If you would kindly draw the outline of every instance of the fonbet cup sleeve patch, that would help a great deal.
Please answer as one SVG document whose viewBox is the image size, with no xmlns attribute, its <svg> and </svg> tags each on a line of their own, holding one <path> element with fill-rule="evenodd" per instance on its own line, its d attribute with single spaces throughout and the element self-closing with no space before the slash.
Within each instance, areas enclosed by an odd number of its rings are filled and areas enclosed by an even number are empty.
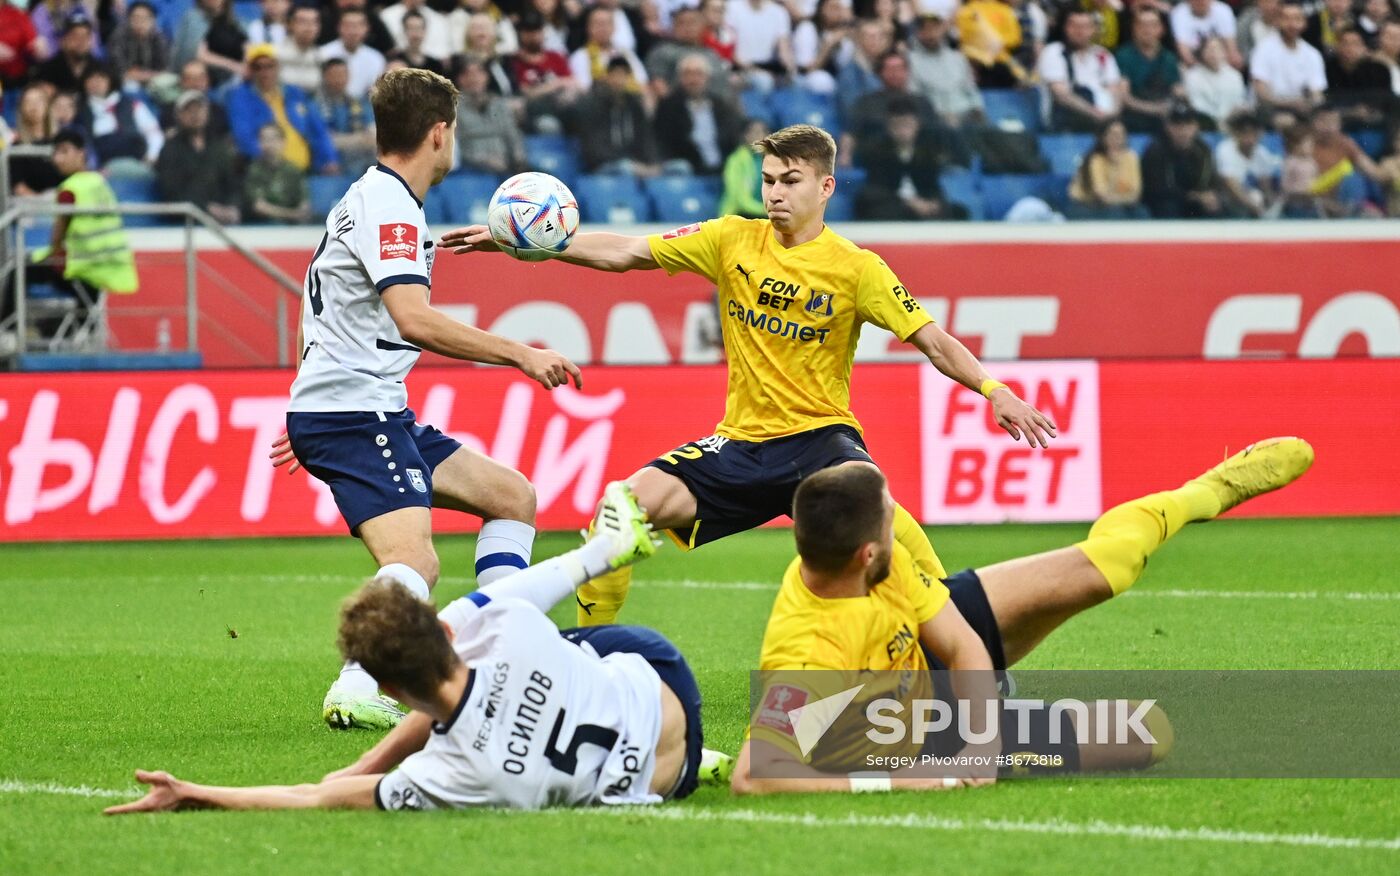
<svg viewBox="0 0 1400 876">
<path fill-rule="evenodd" d="M 395 259 L 416 260 L 418 249 L 418 230 L 416 226 L 408 223 L 387 223 L 379 225 L 379 256 L 381 261 Z"/>
</svg>

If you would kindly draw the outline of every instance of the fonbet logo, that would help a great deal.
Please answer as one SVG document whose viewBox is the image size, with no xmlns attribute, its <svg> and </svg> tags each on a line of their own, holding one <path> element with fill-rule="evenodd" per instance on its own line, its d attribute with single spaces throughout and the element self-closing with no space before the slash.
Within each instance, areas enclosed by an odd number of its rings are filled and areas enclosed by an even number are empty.
<svg viewBox="0 0 1400 876">
<path fill-rule="evenodd" d="M 380 260 L 399 259 L 415 260 L 418 250 L 418 227 L 402 223 L 388 223 L 379 225 L 380 249 Z"/>
</svg>

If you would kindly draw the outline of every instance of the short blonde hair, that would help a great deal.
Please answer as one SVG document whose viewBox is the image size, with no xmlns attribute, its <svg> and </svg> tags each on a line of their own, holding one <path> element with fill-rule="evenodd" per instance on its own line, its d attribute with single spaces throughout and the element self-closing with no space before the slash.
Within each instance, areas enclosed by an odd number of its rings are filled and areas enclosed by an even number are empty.
<svg viewBox="0 0 1400 876">
<path fill-rule="evenodd" d="M 753 148 L 761 154 L 773 156 L 790 162 L 799 160 L 808 162 L 823 176 L 833 175 L 837 151 L 836 142 L 830 133 L 818 127 L 805 124 L 787 126 L 753 143 Z"/>
</svg>

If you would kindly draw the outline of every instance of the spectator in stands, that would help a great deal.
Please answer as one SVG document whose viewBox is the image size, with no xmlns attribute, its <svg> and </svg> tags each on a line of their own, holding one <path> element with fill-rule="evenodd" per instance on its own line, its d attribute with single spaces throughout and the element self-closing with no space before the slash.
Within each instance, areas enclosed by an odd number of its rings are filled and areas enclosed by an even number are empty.
<svg viewBox="0 0 1400 876">
<path fill-rule="evenodd" d="M 573 78 L 581 90 L 590 90 L 595 80 L 603 78 L 614 60 L 625 61 L 632 73 L 632 90 L 646 84 L 648 80 L 645 68 L 634 52 L 613 48 L 615 18 L 614 11 L 597 5 L 585 13 L 586 42 L 570 55 L 569 64 Z"/>
<path fill-rule="evenodd" d="M 457 58 L 462 61 L 473 61 L 483 64 L 488 74 L 489 89 L 492 93 L 504 96 L 513 96 L 515 85 L 507 70 L 506 58 L 497 52 L 498 43 L 496 27 L 490 16 L 484 13 L 479 13 L 470 19 L 467 26 L 465 50 Z"/>
<path fill-rule="evenodd" d="M 837 77 L 837 94 L 843 116 L 849 118 L 854 112 L 857 105 L 866 94 L 878 90 L 881 86 L 877 66 L 880 58 L 893 48 L 893 31 L 891 25 L 881 21 L 866 19 L 858 22 L 856 28 L 855 49 L 839 69 Z"/>
<path fill-rule="evenodd" d="M 1309 127 L 1304 124 L 1295 124 L 1283 132 L 1286 155 L 1283 162 L 1281 185 L 1282 197 L 1282 215 L 1288 218 L 1323 218 L 1325 214 L 1321 198 L 1317 195 L 1316 186 L 1319 177 L 1317 163 L 1313 156 L 1313 139 Z"/>
<path fill-rule="evenodd" d="M 1140 6 L 1131 13 L 1131 40 L 1119 47 L 1116 53 L 1116 61 L 1128 88 L 1124 98 L 1123 120 L 1129 132 L 1160 133 L 1164 119 L 1174 101 L 1187 96 L 1175 54 L 1162 44 L 1166 29 L 1162 13 L 1151 6 Z"/>
<path fill-rule="evenodd" d="M 275 46 L 280 66 L 281 83 L 291 85 L 309 93 L 319 86 L 321 75 L 321 59 L 317 40 L 321 26 L 321 14 L 318 8 L 311 6 L 297 6 L 291 11 L 286 38 Z"/>
<path fill-rule="evenodd" d="M 1094 43 L 1095 22 L 1093 16 L 1081 10 L 1069 9 L 1063 23 L 1063 42 L 1050 43 L 1042 53 L 1039 62 L 1039 76 L 1050 92 L 1050 128 L 1059 131 L 1096 131 L 1103 122 L 1120 114 L 1127 89 L 1114 58 L 1108 51 Z"/>
<path fill-rule="evenodd" d="M 984 120 L 984 100 L 975 82 L 971 64 L 965 55 L 948 44 L 948 21 L 935 13 L 924 13 L 919 16 L 915 33 L 916 41 L 910 49 L 908 60 L 913 87 L 928 99 L 946 126 L 957 130 L 967 124 L 978 125 Z"/>
<path fill-rule="evenodd" d="M 579 90 L 570 70 L 567 59 L 559 52 L 546 48 L 545 20 L 536 12 L 527 12 L 516 26 L 520 49 L 507 60 L 507 70 L 519 94 L 525 99 L 525 116 L 530 127 L 541 133 L 557 133 L 562 130 L 562 120 L 579 97 Z"/>
<path fill-rule="evenodd" d="M 393 38 L 395 47 L 401 52 L 409 47 L 404 21 L 409 12 L 417 13 L 423 24 L 424 34 L 420 51 L 442 63 L 461 50 L 462 45 L 453 45 L 447 16 L 429 6 L 422 0 L 400 0 L 400 2 L 383 9 L 378 16 Z"/>
<path fill-rule="evenodd" d="M 49 146 L 56 131 L 50 113 L 51 87 L 44 83 L 36 82 L 25 87 L 19 100 L 11 144 L 18 146 Z M 58 185 L 61 179 L 48 157 L 34 156 L 16 156 L 11 149 L 7 154 L 11 187 L 13 195 L 36 195 L 46 193 Z"/>
<path fill-rule="evenodd" d="M 511 19 L 491 0 L 459 0 L 459 6 L 447 16 L 450 49 L 454 53 L 460 53 L 468 48 L 470 22 L 475 16 L 484 15 L 491 20 L 494 38 L 493 53 L 502 56 L 512 53 L 518 49 L 518 37 Z M 614 13 L 615 29 L 614 46 L 636 52 L 637 43 L 632 33 L 630 22 L 625 13 L 613 3 L 607 8 Z"/>
<path fill-rule="evenodd" d="M 7 89 L 15 87 L 26 79 L 32 65 L 47 56 L 51 50 L 47 41 L 40 36 L 31 19 L 19 6 L 7 2 L 0 6 L 0 83 Z"/>
<path fill-rule="evenodd" d="M 78 105 L 77 95 L 72 92 L 53 93 L 49 105 L 50 128 L 55 134 L 73 126 L 77 119 Z"/>
<path fill-rule="evenodd" d="M 1368 49 L 1373 50 L 1378 49 L 1381 30 L 1386 22 L 1397 18 L 1399 14 L 1392 0 L 1363 0 L 1361 13 L 1357 18 L 1356 22 L 1358 29 L 1362 32 Z"/>
<path fill-rule="evenodd" d="M 1261 109 L 1272 114 L 1274 127 L 1286 128 L 1298 119 L 1306 117 L 1320 104 L 1327 89 L 1324 61 L 1321 52 L 1300 38 L 1307 23 L 1302 6 L 1289 2 L 1280 13 L 1277 36 L 1266 39 L 1257 46 L 1250 58 L 1249 66 L 1255 98 Z"/>
<path fill-rule="evenodd" d="M 170 48 L 165 36 L 158 27 L 155 10 L 147 0 L 138 0 L 128 7 L 127 18 L 112 32 L 108 45 L 109 58 L 116 72 L 125 82 L 134 83 L 143 88 L 156 76 L 170 67 Z"/>
<path fill-rule="evenodd" d="M 1221 141 L 1214 150 L 1214 158 L 1221 180 L 1223 192 L 1232 202 L 1237 213 L 1262 217 L 1270 212 L 1278 196 L 1278 179 L 1282 166 L 1282 159 L 1262 144 L 1262 125 L 1258 118 L 1247 109 L 1239 109 L 1226 120 L 1225 128 L 1229 136 Z"/>
<path fill-rule="evenodd" d="M 943 125 L 929 100 L 910 88 L 909 62 L 901 52 L 892 49 L 878 61 L 878 70 L 882 88 L 864 96 L 847 122 L 841 137 L 842 148 L 837 152 L 841 166 L 849 166 L 862 143 L 888 134 L 887 119 L 892 107 L 912 108 L 919 117 L 919 129 L 924 139 L 937 145 L 939 164 L 970 165 L 970 155 L 966 145 L 957 132 Z"/>
<path fill-rule="evenodd" d="M 726 23 L 738 34 L 734 55 L 734 65 L 750 86 L 766 91 L 771 90 L 780 77 L 790 79 L 796 75 L 797 66 L 792 50 L 791 38 L 793 27 L 788 9 L 774 0 L 728 0 L 725 16 Z"/>
<path fill-rule="evenodd" d="M 368 33 L 364 40 L 365 44 L 383 54 L 392 50 L 395 46 L 393 37 L 383 22 L 377 14 L 371 14 L 367 11 L 363 0 L 334 0 L 333 4 L 322 2 L 321 13 L 321 31 L 317 41 L 322 46 L 338 40 L 340 21 L 345 12 L 351 10 L 359 10 L 366 13 Z"/>
<path fill-rule="evenodd" d="M 567 41 L 569 33 L 569 15 L 564 6 L 563 0 L 526 0 L 523 17 L 528 17 L 531 12 L 537 14 L 544 21 L 544 46 L 546 50 L 558 53 L 567 57 L 569 50 Z"/>
<path fill-rule="evenodd" d="M 857 199 L 857 214 L 861 219 L 911 221 L 967 218 L 966 210 L 946 201 L 939 180 L 941 166 L 939 142 L 920 127 L 920 112 L 912 102 L 897 102 L 889 107 L 884 135 L 861 144 L 856 162 L 867 171 L 867 179 Z"/>
<path fill-rule="evenodd" d="M 216 89 L 245 76 L 243 62 L 248 41 L 242 25 L 234 15 L 232 0 L 215 0 L 217 7 L 212 14 L 196 57 L 208 66 L 213 85 Z"/>
<path fill-rule="evenodd" d="M 798 71 L 798 81 L 805 90 L 820 94 L 830 94 L 835 92 L 837 73 L 853 51 L 850 35 L 854 21 L 849 0 L 818 0 L 813 17 L 801 21 L 795 28 L 792 38 L 793 57 Z"/>
<path fill-rule="evenodd" d="M 1177 51 L 1183 64 L 1189 67 L 1197 62 L 1198 53 L 1203 42 L 1212 36 L 1221 39 L 1225 46 L 1227 62 L 1233 67 L 1240 69 L 1245 65 L 1236 40 L 1237 24 L 1234 12 L 1230 6 L 1220 0 L 1181 0 L 1171 11 L 1171 23 Z"/>
<path fill-rule="evenodd" d="M 1384 123 L 1388 110 L 1393 110 L 1395 101 L 1391 88 L 1391 75 L 1385 65 L 1369 57 L 1363 35 L 1356 27 L 1348 27 L 1336 35 L 1335 51 L 1326 59 L 1325 67 L 1328 86 L 1327 101 L 1340 109 L 1347 128 L 1379 127 Z"/>
<path fill-rule="evenodd" d="M 1309 18 L 1306 28 L 1303 33 L 1303 39 L 1325 55 L 1335 50 L 1338 35 L 1344 30 L 1356 26 L 1356 20 L 1352 0 L 1323 0 Z"/>
<path fill-rule="evenodd" d="M 274 48 L 265 44 L 250 48 L 248 58 L 249 78 L 228 93 L 226 103 L 235 143 L 246 158 L 255 159 L 261 156 L 260 132 L 263 126 L 273 122 L 282 129 L 286 158 L 300 170 L 314 170 L 331 176 L 340 172 L 337 155 L 322 118 L 307 94 L 294 86 L 283 85 L 279 80 L 279 66 Z"/>
<path fill-rule="evenodd" d="M 133 99 L 121 90 L 120 81 L 108 66 L 98 63 L 89 68 L 83 80 L 85 99 L 79 103 L 77 124 L 89 137 L 99 167 L 107 171 L 116 161 L 123 159 L 154 165 L 164 143 L 164 136 L 157 119 L 145 104 Z"/>
<path fill-rule="evenodd" d="M 101 35 L 96 26 L 99 4 L 93 0 L 32 0 L 28 5 L 30 19 L 38 36 L 49 50 L 58 45 L 71 19 L 86 19 L 92 26 L 92 51 L 95 57 L 102 58 L 104 54 Z M 40 60 L 45 60 L 50 56 L 46 53 L 35 57 Z"/>
<path fill-rule="evenodd" d="M 723 189 L 717 215 L 738 215 L 747 218 L 767 218 L 766 209 L 763 200 L 761 166 L 763 156 L 751 145 L 767 136 L 769 132 L 767 124 L 761 119 L 747 119 L 745 125 L 742 140 L 731 152 L 725 162 L 723 172 Z"/>
<path fill-rule="evenodd" d="M 1238 109 L 1247 105 L 1248 97 L 1243 77 L 1240 72 L 1226 63 L 1226 50 L 1222 40 L 1214 37 L 1203 41 L 1198 53 L 1198 63 L 1187 70 L 1185 77 L 1185 89 L 1189 102 L 1209 123 L 1209 130 L 1224 130 L 1225 121 Z"/>
<path fill-rule="evenodd" d="M 365 40 L 369 33 L 369 14 L 361 7 L 341 9 L 338 26 L 339 38 L 323 46 L 321 50 L 322 59 L 340 58 L 345 60 L 349 69 L 348 93 L 358 98 L 367 96 L 371 87 L 385 71 L 386 59 L 382 53 L 366 44 Z"/>
<path fill-rule="evenodd" d="M 212 19 L 224 5 L 222 0 L 195 0 L 195 4 L 186 10 L 179 20 L 171 44 L 172 65 L 180 69 L 190 61 L 197 59 Z"/>
<path fill-rule="evenodd" d="M 408 67 L 428 70 L 443 76 L 447 76 L 447 68 L 442 58 L 429 55 L 424 48 L 428 31 L 426 18 L 416 10 L 410 10 L 404 17 L 401 23 L 405 36 L 405 46 L 401 49 L 395 49 L 386 59 L 388 63 L 399 61 Z"/>
<path fill-rule="evenodd" d="M 291 0 L 260 0 L 260 15 L 246 24 L 245 33 L 248 41 L 255 44 L 268 43 L 276 46 L 286 40 L 289 32 L 290 14 L 292 6 Z"/>
<path fill-rule="evenodd" d="M 340 161 L 350 173 L 356 173 L 374 163 L 376 152 L 375 125 L 368 98 L 348 94 L 349 70 L 344 58 L 330 58 L 323 63 L 321 84 L 313 95 L 313 101 L 324 122 Z"/>
<path fill-rule="evenodd" d="M 1160 135 L 1149 145 L 1142 158 L 1143 202 L 1154 218 L 1177 219 L 1220 218 L 1225 215 L 1223 202 L 1218 192 L 1219 182 L 1211 150 L 1199 136 L 1199 124 L 1195 111 L 1182 100 L 1176 103 L 1168 114 L 1164 134 Z"/>
<path fill-rule="evenodd" d="M 1039 57 L 1047 42 L 1049 30 L 1049 18 L 1038 0 L 1010 0 L 1010 4 L 1015 11 L 1022 36 L 1021 46 L 1013 52 L 1013 56 L 1022 69 L 1032 72 L 1036 69 Z"/>
<path fill-rule="evenodd" d="M 663 87 L 667 90 L 676 88 L 679 84 L 679 63 L 683 58 L 698 57 L 707 64 L 709 87 L 718 94 L 727 95 L 732 93 L 728 77 L 729 66 L 703 43 L 704 21 L 700 11 L 694 8 L 680 8 L 674 14 L 671 38 L 660 42 L 651 49 L 645 60 L 648 77 L 654 86 Z"/>
<path fill-rule="evenodd" d="M 1400 217 L 1400 127 L 1391 133 L 1389 150 L 1378 166 L 1377 182 L 1381 185 L 1385 198 L 1385 211 L 1387 216 L 1394 218 Z"/>
<path fill-rule="evenodd" d="M 719 173 L 727 156 L 742 136 L 742 112 L 732 100 L 715 95 L 710 88 L 710 61 L 698 53 L 684 58 L 679 63 L 679 87 L 658 103 L 654 126 L 657 132 L 660 159 L 665 162 L 684 162 L 694 174 L 711 175 Z"/>
<path fill-rule="evenodd" d="M 1016 10 L 1000 0 L 968 0 L 957 11 L 956 22 L 961 40 L 961 49 L 971 62 L 979 84 L 982 88 L 1010 88 L 1019 86 L 1030 79 L 1028 73 L 1015 58 L 1015 52 L 1021 47 L 1022 35 Z"/>
<path fill-rule="evenodd" d="M 265 124 L 258 132 L 260 151 L 259 159 L 248 164 L 244 184 L 244 213 L 250 221 L 298 224 L 307 222 L 310 218 L 309 188 L 305 172 L 285 158 L 286 144 L 282 128 L 275 124 Z"/>
<path fill-rule="evenodd" d="M 1090 151 L 1082 157 L 1069 189 L 1070 202 L 1067 215 L 1072 219 L 1118 220 L 1150 218 L 1141 203 L 1142 177 L 1138 156 L 1128 144 L 1127 128 L 1120 119 L 1110 119 L 1101 125 Z"/>
<path fill-rule="evenodd" d="M 213 99 L 207 65 L 193 59 L 180 69 L 177 97 L 183 92 L 193 90 L 205 94 L 209 101 L 209 121 L 208 125 L 211 136 L 222 136 L 230 133 L 230 125 L 227 111 L 222 105 Z M 167 130 L 177 125 L 173 102 L 162 108 L 160 119 L 162 129 Z"/>
<path fill-rule="evenodd" d="M 1331 216 L 1348 217 L 1360 215 L 1364 209 L 1367 193 L 1366 178 L 1378 179 L 1380 175 L 1377 165 L 1352 138 L 1343 132 L 1342 112 L 1337 106 L 1325 105 L 1314 111 L 1309 127 L 1312 137 L 1312 154 L 1317 166 L 1318 176 L 1313 190 L 1322 197 L 1325 211 Z"/>
<path fill-rule="evenodd" d="M 701 0 L 700 7 L 705 24 L 704 44 L 716 53 L 722 59 L 731 65 L 735 64 L 735 52 L 738 39 L 738 35 L 734 28 L 727 23 L 727 0 Z"/>
<path fill-rule="evenodd" d="M 1284 0 L 1256 0 L 1239 14 L 1237 20 L 1237 41 L 1242 57 L 1248 59 L 1259 44 L 1278 33 L 1277 27 Z"/>
<path fill-rule="evenodd" d="M 584 169 L 591 173 L 620 173 L 646 177 L 654 176 L 659 173 L 652 127 L 642 100 L 635 87 L 632 68 L 627 59 L 619 56 L 609 61 L 604 75 L 593 82 L 590 92 L 577 106 L 576 127 Z"/>
<path fill-rule="evenodd" d="M 58 51 L 54 56 L 34 68 L 34 78 L 50 84 L 59 92 L 77 92 L 81 90 L 83 80 L 88 70 L 99 62 L 93 53 L 93 29 L 90 20 L 83 16 L 74 16 L 65 21 Z"/>
<path fill-rule="evenodd" d="M 508 99 L 490 92 L 488 71 L 481 62 L 469 60 L 460 65 L 456 78 L 460 92 L 457 121 L 458 157 L 463 167 L 502 176 L 516 172 L 524 167 L 524 152 L 523 137 Z"/>
<path fill-rule="evenodd" d="M 156 165 L 156 176 L 160 199 L 164 201 L 190 201 L 208 212 L 222 224 L 238 224 L 240 217 L 239 205 L 242 199 L 238 168 L 238 154 L 229 139 L 211 132 L 209 125 L 210 100 L 203 92 L 188 89 L 174 101 L 176 127 L 164 145 Z"/>
<path fill-rule="evenodd" d="M 1393 95 L 1400 96 L 1400 20 L 1389 20 L 1382 26 L 1374 59 L 1385 66 L 1389 70 L 1391 78 L 1391 90 Z"/>
</svg>

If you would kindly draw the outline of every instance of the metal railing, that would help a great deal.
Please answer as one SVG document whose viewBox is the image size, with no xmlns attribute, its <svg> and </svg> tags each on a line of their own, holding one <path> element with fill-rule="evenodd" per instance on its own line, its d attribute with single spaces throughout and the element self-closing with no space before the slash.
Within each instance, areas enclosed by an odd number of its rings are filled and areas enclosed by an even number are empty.
<svg viewBox="0 0 1400 876">
<path fill-rule="evenodd" d="M 118 204 L 113 207 L 88 207 L 25 199 L 11 199 L 9 207 L 0 214 L 0 241 L 14 244 L 7 259 L 0 250 L 0 280 L 12 270 L 15 275 L 15 312 L 22 348 L 26 318 L 25 267 L 27 260 L 23 228 L 28 219 L 72 215 L 96 215 L 111 214 L 179 217 L 184 219 L 184 239 L 186 298 L 186 346 L 191 352 L 198 351 L 197 251 L 194 238 L 197 225 L 273 280 L 283 291 L 300 299 L 302 286 L 264 256 L 240 242 L 220 223 L 204 210 L 192 203 Z M 275 299 L 275 315 L 277 342 L 277 360 L 280 367 L 290 365 L 290 356 L 285 295 L 278 294 Z"/>
</svg>

